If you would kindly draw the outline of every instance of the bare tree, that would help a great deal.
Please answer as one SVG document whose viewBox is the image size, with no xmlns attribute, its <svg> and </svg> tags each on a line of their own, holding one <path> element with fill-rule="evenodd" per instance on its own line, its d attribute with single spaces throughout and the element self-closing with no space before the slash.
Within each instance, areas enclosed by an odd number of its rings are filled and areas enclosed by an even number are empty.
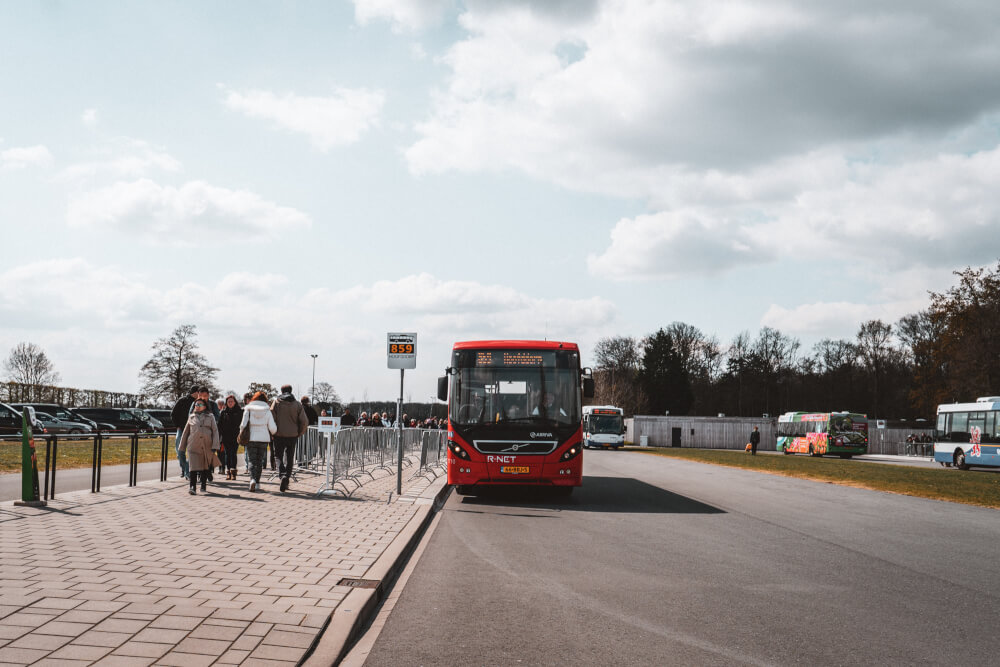
<svg viewBox="0 0 1000 667">
<path fill-rule="evenodd" d="M 211 366 L 198 350 L 196 327 L 192 325 L 182 325 L 174 330 L 169 338 L 162 338 L 156 341 L 152 347 L 154 354 L 141 368 L 139 375 L 143 382 L 142 391 L 148 399 L 162 398 L 172 402 L 189 391 L 190 387 L 197 385 L 206 385 L 213 396 L 218 393 L 214 381 L 219 369 Z"/>
<path fill-rule="evenodd" d="M 765 408 L 770 415 L 772 411 L 770 399 L 771 388 L 795 366 L 800 343 L 798 339 L 786 335 L 775 329 L 768 327 L 763 327 L 759 333 L 753 348 L 761 367 L 765 386 Z"/>
<path fill-rule="evenodd" d="M 892 326 L 879 320 L 871 320 L 862 324 L 857 335 L 857 348 L 860 356 L 873 378 L 873 394 L 874 416 L 879 416 L 880 380 L 888 363 L 896 356 L 897 351 L 891 346 Z"/>
<path fill-rule="evenodd" d="M 8 358 L 4 363 L 4 369 L 9 380 L 23 384 L 36 386 L 57 384 L 60 380 L 60 376 L 54 369 L 53 365 L 41 347 L 29 342 L 21 342 L 12 349 Z"/>
<path fill-rule="evenodd" d="M 324 381 L 315 383 L 315 390 L 313 399 L 315 403 L 319 404 L 320 403 L 340 403 L 340 398 L 334 388 L 330 383 Z"/>
<path fill-rule="evenodd" d="M 595 346 L 596 369 L 594 374 L 595 384 L 595 402 L 599 404 L 608 404 L 622 407 L 627 414 L 636 414 L 642 410 L 644 402 L 643 390 L 637 380 L 641 363 L 640 348 L 635 338 L 623 336 L 601 338 Z"/>
</svg>

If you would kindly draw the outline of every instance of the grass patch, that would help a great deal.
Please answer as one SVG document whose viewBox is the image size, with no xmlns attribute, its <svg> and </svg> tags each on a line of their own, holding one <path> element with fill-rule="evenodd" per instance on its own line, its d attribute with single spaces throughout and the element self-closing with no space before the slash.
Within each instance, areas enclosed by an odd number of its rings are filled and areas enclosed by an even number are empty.
<svg viewBox="0 0 1000 667">
<path fill-rule="evenodd" d="M 58 444 L 58 454 L 57 469 L 88 468 L 92 467 L 93 455 L 93 440 L 67 440 L 60 437 Z M 130 441 L 126 439 L 112 439 L 103 441 L 102 448 L 102 466 L 124 465 L 129 463 Z M 0 473 L 21 472 L 21 442 L 0 441 Z M 139 463 L 161 461 L 162 438 L 139 438 Z M 45 441 L 37 438 L 35 444 L 39 470 L 43 472 L 45 465 Z M 176 459 L 173 435 L 168 435 L 167 456 L 168 460 Z"/>
<path fill-rule="evenodd" d="M 644 448 L 631 450 L 659 456 L 669 457 L 831 483 L 932 499 L 949 501 L 1000 509 L 1000 474 L 978 471 L 960 471 L 953 469 L 938 469 L 828 458 L 816 458 L 805 456 L 760 455 L 753 458 L 741 451 L 679 448 Z"/>
</svg>

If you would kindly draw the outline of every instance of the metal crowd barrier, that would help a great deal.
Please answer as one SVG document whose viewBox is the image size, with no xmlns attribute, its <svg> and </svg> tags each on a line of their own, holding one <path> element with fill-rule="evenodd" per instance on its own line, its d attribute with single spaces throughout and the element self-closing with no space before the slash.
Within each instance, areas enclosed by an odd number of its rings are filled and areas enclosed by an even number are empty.
<svg viewBox="0 0 1000 667">
<path fill-rule="evenodd" d="M 400 430 L 391 428 L 362 428 L 341 429 L 328 438 L 324 462 L 325 470 L 325 479 L 316 494 L 335 493 L 349 497 L 363 485 L 363 478 L 374 480 L 376 471 L 383 470 L 390 474 L 395 472 Z M 418 467 L 412 478 L 424 474 L 435 474 L 443 466 L 446 432 L 442 430 L 433 430 L 406 428 L 401 431 L 404 468 Z"/>
</svg>

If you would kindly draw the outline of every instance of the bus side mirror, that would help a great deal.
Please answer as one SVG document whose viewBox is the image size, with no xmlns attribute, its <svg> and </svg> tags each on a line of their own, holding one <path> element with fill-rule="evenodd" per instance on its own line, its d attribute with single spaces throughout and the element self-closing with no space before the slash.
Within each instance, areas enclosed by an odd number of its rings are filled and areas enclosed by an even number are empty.
<svg viewBox="0 0 1000 667">
<path fill-rule="evenodd" d="M 447 401 L 448 397 L 448 376 L 438 377 L 437 384 L 437 398 L 442 401 Z"/>
<path fill-rule="evenodd" d="M 595 386 L 593 378 L 586 378 L 586 376 L 583 380 L 583 396 L 586 398 L 593 398 L 595 391 Z"/>
</svg>

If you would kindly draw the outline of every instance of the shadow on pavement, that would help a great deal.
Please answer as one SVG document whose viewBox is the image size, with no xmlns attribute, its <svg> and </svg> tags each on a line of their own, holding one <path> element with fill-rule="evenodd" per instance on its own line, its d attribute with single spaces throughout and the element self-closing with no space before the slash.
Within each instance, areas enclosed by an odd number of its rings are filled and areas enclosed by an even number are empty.
<svg viewBox="0 0 1000 667">
<path fill-rule="evenodd" d="M 584 476 L 582 487 L 577 488 L 571 497 L 559 497 L 556 490 L 549 488 L 515 487 L 495 487 L 482 489 L 477 496 L 467 496 L 462 499 L 463 510 L 477 505 L 490 506 L 505 506 L 566 511 L 613 513 L 717 514 L 724 514 L 724 510 L 643 482 L 634 478 Z"/>
</svg>

